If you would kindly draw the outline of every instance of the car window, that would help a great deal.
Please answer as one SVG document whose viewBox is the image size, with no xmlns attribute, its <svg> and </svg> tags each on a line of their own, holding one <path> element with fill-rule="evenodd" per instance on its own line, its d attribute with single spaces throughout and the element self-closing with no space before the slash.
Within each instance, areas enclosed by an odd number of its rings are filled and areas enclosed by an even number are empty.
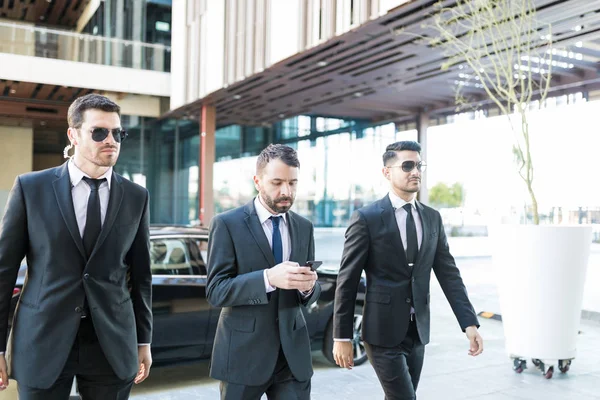
<svg viewBox="0 0 600 400">
<path fill-rule="evenodd" d="M 206 267 L 208 243 L 207 239 L 201 238 L 195 238 L 191 240 L 191 250 L 192 258 L 196 261 L 192 263 L 192 267 L 195 272 L 194 273 L 198 275 L 207 275 L 207 271 Z"/>
<path fill-rule="evenodd" d="M 188 275 L 192 274 L 192 267 L 190 261 L 190 257 L 184 240 L 174 238 L 172 239 L 155 239 L 151 240 L 151 247 L 150 251 L 151 257 L 151 268 L 152 274 L 159 275 Z"/>
</svg>

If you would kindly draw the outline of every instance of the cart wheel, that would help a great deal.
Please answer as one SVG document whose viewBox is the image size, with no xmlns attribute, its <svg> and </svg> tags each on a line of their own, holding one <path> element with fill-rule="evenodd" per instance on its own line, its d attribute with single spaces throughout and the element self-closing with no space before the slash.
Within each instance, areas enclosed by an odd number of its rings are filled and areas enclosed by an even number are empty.
<svg viewBox="0 0 600 400">
<path fill-rule="evenodd" d="M 519 374 L 523 372 L 523 370 L 527 368 L 526 364 L 526 360 L 517 358 L 513 360 L 513 369 L 515 372 Z"/>
<path fill-rule="evenodd" d="M 537 367 L 543 366 L 543 362 L 542 364 L 541 360 L 537 359 L 532 359 L 532 363 Z"/>
<path fill-rule="evenodd" d="M 551 365 L 545 373 L 544 376 L 546 379 L 550 379 L 552 378 L 554 369 Z"/>
<path fill-rule="evenodd" d="M 571 360 L 559 360 L 559 362 L 558 366 L 561 373 L 565 373 L 569 371 L 571 362 Z"/>
</svg>

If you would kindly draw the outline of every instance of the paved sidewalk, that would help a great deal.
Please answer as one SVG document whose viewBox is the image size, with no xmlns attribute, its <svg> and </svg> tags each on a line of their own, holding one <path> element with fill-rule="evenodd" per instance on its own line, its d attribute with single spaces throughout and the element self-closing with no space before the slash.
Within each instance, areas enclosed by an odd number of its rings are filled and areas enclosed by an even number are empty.
<svg viewBox="0 0 600 400">
<path fill-rule="evenodd" d="M 471 399 L 494 400 L 526 399 L 535 400 L 600 400 L 600 322 L 592 320 L 582 320 L 577 346 L 578 354 L 567 374 L 561 374 L 556 371 L 553 379 L 547 380 L 529 362 L 529 368 L 519 375 L 512 371 L 512 363 L 504 351 L 503 327 L 501 321 L 481 319 L 481 330 L 485 343 L 485 351 L 480 357 L 472 358 L 467 355 L 468 344 L 455 319 L 436 280 L 432 277 L 431 291 L 432 323 L 431 342 L 426 348 L 425 364 L 418 393 L 418 400 L 456 400 Z M 164 368 L 154 368 L 149 379 L 134 389 L 132 400 L 182 400 L 219 399 L 218 383 L 208 377 L 208 362 L 187 366 Z M 315 368 L 315 374 L 312 381 L 312 400 L 383 399 L 383 395 L 372 367 L 367 363 L 350 371 L 331 366 L 319 352 L 315 351 L 313 359 Z M 469 246 L 466 241 L 450 243 L 451 249 L 457 249 L 457 262 L 477 312 L 486 311 L 499 313 L 499 306 L 490 257 L 468 257 Z M 600 292 L 591 286 L 600 283 L 600 245 L 592 249 L 584 302 L 597 300 Z M 337 244 L 320 238 L 317 252 L 325 255 L 328 249 L 336 252 L 340 249 Z M 16 385 L 12 382 L 10 390 L 0 394 L 0 400 L 16 400 L 14 390 Z M 477 248 L 481 251 L 486 248 L 482 242 Z"/>
<path fill-rule="evenodd" d="M 468 345 L 434 277 L 432 281 L 432 341 L 426 348 L 426 358 L 418 395 L 419 400 L 459 400 L 467 399 L 498 400 L 520 399 L 543 400 L 600 400 L 600 323 L 593 321 L 583 321 L 578 342 L 578 355 L 567 374 L 556 373 L 553 379 L 547 380 L 532 365 L 520 375 L 512 371 L 512 362 L 505 353 L 502 323 L 495 320 L 481 319 L 481 332 L 485 341 L 485 351 L 480 357 L 472 358 L 467 355 Z M 208 377 L 208 364 L 203 364 L 153 370 L 149 381 L 135 388 L 132 400 L 177 400 L 218 399 L 218 383 Z M 315 373 L 312 382 L 312 400 L 383 399 L 383 395 L 373 369 L 368 363 L 351 371 L 343 370 L 329 365 L 322 355 L 315 351 L 314 357 Z M 486 258 L 460 258 L 458 263 L 477 311 L 497 311 L 498 304 L 490 261 Z"/>
</svg>

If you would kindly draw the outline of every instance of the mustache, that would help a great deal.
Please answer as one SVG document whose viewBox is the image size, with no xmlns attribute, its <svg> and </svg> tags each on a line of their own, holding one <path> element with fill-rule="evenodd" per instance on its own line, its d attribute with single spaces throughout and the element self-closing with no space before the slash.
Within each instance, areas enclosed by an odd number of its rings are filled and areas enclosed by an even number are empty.
<svg viewBox="0 0 600 400">
<path fill-rule="evenodd" d="M 277 204 L 277 202 L 286 201 L 290 201 L 290 202 L 294 200 L 290 197 L 284 196 L 283 197 L 279 197 L 274 200 Z"/>
<path fill-rule="evenodd" d="M 118 149 L 117 146 L 113 146 L 109 145 L 104 147 L 100 150 L 102 151 L 107 150 L 116 150 Z"/>
</svg>

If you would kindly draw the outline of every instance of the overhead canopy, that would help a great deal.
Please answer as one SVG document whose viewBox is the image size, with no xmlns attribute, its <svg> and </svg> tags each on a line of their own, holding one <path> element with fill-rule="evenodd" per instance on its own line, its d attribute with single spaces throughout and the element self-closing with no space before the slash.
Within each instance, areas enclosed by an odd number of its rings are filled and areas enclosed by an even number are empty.
<svg viewBox="0 0 600 400">
<path fill-rule="evenodd" d="M 462 80 L 460 64 L 443 71 L 440 66 L 447 58 L 419 36 L 428 35 L 426 24 L 439 0 L 415 0 L 392 10 L 384 16 L 366 23 L 353 30 L 280 62 L 261 72 L 170 112 L 165 116 L 198 118 L 202 104 L 216 105 L 217 126 L 234 124 L 251 125 L 271 124 L 276 121 L 300 114 L 362 119 L 373 121 L 402 121 L 412 119 L 419 113 L 426 111 L 432 116 L 453 113 L 456 85 Z M 553 70 L 552 89 L 554 94 L 588 91 L 600 87 L 599 63 L 600 55 L 600 2 L 588 0 L 535 0 L 538 18 L 552 24 L 556 66 Z M 486 97 L 482 89 L 473 87 L 470 94 L 481 100 Z M 444 1 L 448 6 L 453 1 Z"/>
<path fill-rule="evenodd" d="M 71 1 L 73 0 L 56 0 L 50 1 L 46 0 L 20 1 L 10 1 L 0 1 L 0 18 L 36 23 L 40 23 L 52 25 L 59 25 L 65 27 L 74 27 L 88 4 L 90 0 Z"/>
</svg>

